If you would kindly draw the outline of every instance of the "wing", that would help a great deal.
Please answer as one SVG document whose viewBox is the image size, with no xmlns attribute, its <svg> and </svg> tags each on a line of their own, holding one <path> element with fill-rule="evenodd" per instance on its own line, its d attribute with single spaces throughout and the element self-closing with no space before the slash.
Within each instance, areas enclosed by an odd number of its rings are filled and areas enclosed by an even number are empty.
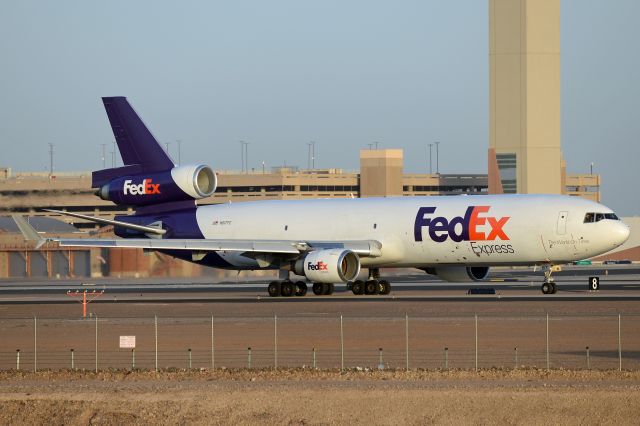
<svg viewBox="0 0 640 426">
<path fill-rule="evenodd" d="M 361 256 L 370 257 L 377 257 L 381 255 L 382 244 L 377 240 L 342 241 L 310 241 L 288 240 L 233 240 L 211 239 L 172 239 L 148 238 L 125 239 L 121 238 L 111 239 L 88 239 L 42 238 L 33 227 L 20 216 L 13 216 L 26 240 L 35 241 L 38 249 L 43 243 L 50 241 L 57 242 L 62 247 L 96 247 L 119 248 L 140 248 L 148 250 L 183 250 L 195 252 L 222 251 L 232 251 L 246 253 L 265 253 L 298 255 L 302 253 L 314 250 L 334 248 L 342 248 L 350 250 Z"/>
<path fill-rule="evenodd" d="M 352 241 L 305 241 L 283 240 L 229 240 L 207 239 L 73 239 L 51 238 L 45 240 L 58 242 L 61 247 L 98 247 L 141 248 L 149 250 L 167 250 L 208 251 L 230 251 L 280 254 L 297 254 L 318 249 L 341 248 L 350 250 L 361 256 L 377 257 L 381 255 L 381 243 L 374 240 Z"/>
</svg>

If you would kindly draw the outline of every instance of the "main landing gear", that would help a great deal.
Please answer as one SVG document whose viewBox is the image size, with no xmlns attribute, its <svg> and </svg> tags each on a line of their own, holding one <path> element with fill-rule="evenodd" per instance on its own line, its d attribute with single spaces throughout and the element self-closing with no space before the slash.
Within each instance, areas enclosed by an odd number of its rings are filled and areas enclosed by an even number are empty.
<svg viewBox="0 0 640 426">
<path fill-rule="evenodd" d="M 332 283 L 314 283 L 312 287 L 313 293 L 316 295 L 329 295 L 333 294 L 334 290 L 334 284 Z"/>
<path fill-rule="evenodd" d="M 388 295 L 391 291 L 391 284 L 385 280 L 380 280 L 379 269 L 370 269 L 369 278 L 367 281 L 355 280 L 350 286 L 354 295 Z"/>
<path fill-rule="evenodd" d="M 544 269 L 545 278 L 543 283 L 541 287 L 542 294 L 555 294 L 557 291 L 557 287 L 553 280 L 552 275 L 553 267 L 550 266 Z"/>
<path fill-rule="evenodd" d="M 294 282 L 287 280 L 283 281 L 275 281 L 271 282 L 268 286 L 268 292 L 269 296 L 273 297 L 277 297 L 281 296 L 285 297 L 298 296 L 305 296 L 307 292 L 307 286 L 305 282 L 301 281 Z"/>
<path fill-rule="evenodd" d="M 283 281 L 273 281 L 268 286 L 268 294 L 272 297 L 277 297 L 306 296 L 308 288 L 306 283 L 302 281 L 293 282 L 289 280 L 285 280 Z M 334 284 L 322 283 L 313 283 L 312 290 L 315 295 L 331 295 L 334 291 Z"/>
<path fill-rule="evenodd" d="M 388 281 L 384 280 L 369 280 L 365 281 L 357 280 L 351 284 L 351 289 L 354 295 L 386 295 L 390 294 L 391 290 L 391 285 Z"/>
</svg>

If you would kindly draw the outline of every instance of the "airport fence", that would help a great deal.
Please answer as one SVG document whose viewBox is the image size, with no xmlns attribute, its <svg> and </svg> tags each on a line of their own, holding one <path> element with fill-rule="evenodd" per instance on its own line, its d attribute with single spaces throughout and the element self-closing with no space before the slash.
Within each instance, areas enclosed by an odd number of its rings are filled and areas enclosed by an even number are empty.
<svg viewBox="0 0 640 426">
<path fill-rule="evenodd" d="M 640 369 L 640 314 L 582 315 L 542 315 L 533 316 L 465 315 L 432 317 L 407 315 L 395 318 L 341 316 L 336 315 L 252 317 L 108 318 L 0 318 L 0 370 L 76 369 L 87 370 L 122 369 L 161 369 L 260 368 L 301 367 L 327 369 L 377 368 L 394 369 L 474 369 L 499 368 Z"/>
</svg>

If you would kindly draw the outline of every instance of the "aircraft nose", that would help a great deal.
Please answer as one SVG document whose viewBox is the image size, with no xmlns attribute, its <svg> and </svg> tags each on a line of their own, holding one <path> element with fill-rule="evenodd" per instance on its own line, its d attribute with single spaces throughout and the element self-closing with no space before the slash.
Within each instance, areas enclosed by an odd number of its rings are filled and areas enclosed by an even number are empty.
<svg viewBox="0 0 640 426">
<path fill-rule="evenodd" d="M 612 239 L 616 242 L 616 246 L 619 246 L 626 242 L 630 235 L 630 227 L 620 221 L 619 223 L 615 223 L 615 225 L 612 230 Z"/>
</svg>

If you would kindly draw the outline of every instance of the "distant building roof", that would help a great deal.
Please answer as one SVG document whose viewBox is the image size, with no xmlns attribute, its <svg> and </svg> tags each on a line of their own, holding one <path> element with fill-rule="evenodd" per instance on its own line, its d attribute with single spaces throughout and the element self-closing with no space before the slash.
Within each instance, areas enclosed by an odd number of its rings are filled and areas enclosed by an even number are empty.
<svg viewBox="0 0 640 426">
<path fill-rule="evenodd" d="M 70 233 L 79 232 L 78 229 L 71 225 L 56 219 L 48 217 L 31 217 L 27 219 L 31 225 L 39 232 L 52 233 Z M 20 233 L 19 229 L 11 217 L 4 216 L 0 216 L 0 230 L 9 233 Z"/>
</svg>

